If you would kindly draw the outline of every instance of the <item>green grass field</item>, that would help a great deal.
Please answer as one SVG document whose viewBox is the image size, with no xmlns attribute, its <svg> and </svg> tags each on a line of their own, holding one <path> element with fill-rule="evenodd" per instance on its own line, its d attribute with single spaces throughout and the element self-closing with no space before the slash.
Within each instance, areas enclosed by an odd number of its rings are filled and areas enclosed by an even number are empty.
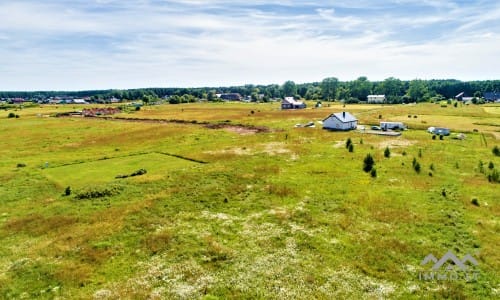
<svg viewBox="0 0 500 300">
<path fill-rule="evenodd" d="M 139 111 L 115 115 L 116 120 L 49 117 L 54 113 L 79 109 L 79 106 L 35 107 L 16 111 L 20 118 L 7 118 L 9 111 L 0 111 L 0 279 L 0 298 L 11 299 L 390 299 L 495 299 L 500 297 L 499 269 L 500 265 L 500 210 L 499 185 L 488 181 L 488 176 L 500 168 L 500 158 L 492 153 L 493 146 L 500 146 L 500 109 L 499 105 L 442 107 L 438 104 L 399 105 L 341 105 L 336 102 L 319 109 L 281 111 L 278 104 L 217 103 L 146 106 Z M 351 111 L 363 124 L 376 125 L 381 120 L 406 122 L 410 128 L 397 138 L 357 132 L 331 132 L 322 130 L 320 124 L 313 128 L 294 128 L 295 124 L 322 120 L 332 112 Z M 477 261 L 478 280 L 421 280 L 418 275 L 429 270 L 432 265 L 420 266 L 421 261 L 431 252 L 439 260 L 449 249 L 460 259 L 470 253 Z M 447 126 L 455 133 L 466 133 L 465 141 L 448 137 L 433 140 L 425 128 L 431 126 Z M 374 157 L 377 176 L 373 178 L 362 170 L 364 157 L 369 153 Z M 257 133 L 237 125 L 266 126 L 269 131 Z M 148 174 L 121 179 L 114 177 L 129 174 L 144 168 Z M 354 144 L 353 153 L 346 150 L 345 143 L 349 137 Z M 210 128 L 200 122 L 233 126 Z M 386 146 L 391 150 L 390 158 L 383 157 Z M 413 168 L 414 159 L 420 164 L 420 173 Z M 68 185 L 73 193 L 64 195 Z"/>
</svg>

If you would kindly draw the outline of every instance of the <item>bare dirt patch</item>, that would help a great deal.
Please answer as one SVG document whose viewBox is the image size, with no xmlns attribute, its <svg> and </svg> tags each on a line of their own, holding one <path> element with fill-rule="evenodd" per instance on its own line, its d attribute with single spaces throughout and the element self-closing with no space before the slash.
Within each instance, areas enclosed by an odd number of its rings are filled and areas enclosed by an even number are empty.
<svg viewBox="0 0 500 300">
<path fill-rule="evenodd" d="M 411 141 L 403 138 L 399 138 L 395 139 L 389 139 L 382 141 L 378 144 L 378 148 L 383 149 L 387 147 L 392 147 L 390 148 L 399 147 L 407 147 L 412 145 L 415 144 L 415 141 Z"/>
<path fill-rule="evenodd" d="M 227 131 L 237 133 L 241 135 L 246 135 L 259 133 L 266 132 L 270 132 L 270 129 L 266 127 L 259 126 L 245 125 L 241 125 L 219 124 L 206 124 L 205 126 L 206 128 L 215 129 L 223 129 Z"/>
</svg>

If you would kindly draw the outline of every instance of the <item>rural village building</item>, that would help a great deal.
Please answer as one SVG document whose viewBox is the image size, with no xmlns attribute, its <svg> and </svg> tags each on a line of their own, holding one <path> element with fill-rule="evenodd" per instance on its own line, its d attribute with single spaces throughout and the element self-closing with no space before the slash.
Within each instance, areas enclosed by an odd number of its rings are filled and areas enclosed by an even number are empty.
<svg viewBox="0 0 500 300">
<path fill-rule="evenodd" d="M 367 102 L 370 103 L 384 103 L 386 99 L 385 95 L 368 95 L 367 98 Z"/>
<path fill-rule="evenodd" d="M 492 102 L 496 102 L 500 101 L 500 92 L 485 92 L 484 95 L 485 100 L 488 101 Z"/>
<path fill-rule="evenodd" d="M 293 97 L 286 97 L 282 100 L 281 107 L 283 109 L 301 109 L 306 108 L 306 104 L 304 102 L 295 100 Z"/>
<path fill-rule="evenodd" d="M 220 99 L 234 101 L 240 101 L 242 100 L 242 96 L 238 93 L 225 93 L 220 95 Z"/>
<path fill-rule="evenodd" d="M 342 131 L 352 130 L 357 128 L 358 121 L 353 115 L 348 112 L 343 112 L 339 113 L 336 113 L 332 114 L 325 119 L 323 121 L 323 129 L 336 130 L 344 130 Z"/>
<path fill-rule="evenodd" d="M 380 122 L 380 126 L 382 130 L 387 130 L 400 129 L 404 129 L 407 127 L 401 122 L 386 122 L 382 121 L 384 122 Z"/>
</svg>

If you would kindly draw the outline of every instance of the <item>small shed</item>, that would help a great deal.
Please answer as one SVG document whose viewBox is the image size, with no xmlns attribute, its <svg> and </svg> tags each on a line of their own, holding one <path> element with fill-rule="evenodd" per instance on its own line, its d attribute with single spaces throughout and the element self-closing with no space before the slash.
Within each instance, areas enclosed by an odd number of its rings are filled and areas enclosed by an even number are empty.
<svg viewBox="0 0 500 300">
<path fill-rule="evenodd" d="M 340 130 L 344 131 L 356 129 L 357 128 L 358 120 L 353 115 L 348 112 L 340 112 L 338 113 L 334 113 L 329 116 L 323 120 L 323 129 L 334 130 Z"/>
</svg>

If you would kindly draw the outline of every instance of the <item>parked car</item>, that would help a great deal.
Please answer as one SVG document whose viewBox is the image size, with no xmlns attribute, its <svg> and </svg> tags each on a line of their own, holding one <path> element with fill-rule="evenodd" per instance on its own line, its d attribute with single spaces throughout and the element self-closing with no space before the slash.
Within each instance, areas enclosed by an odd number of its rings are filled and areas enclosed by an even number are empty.
<svg viewBox="0 0 500 300">
<path fill-rule="evenodd" d="M 379 126 L 371 126 L 371 129 L 374 130 L 381 130 L 381 127 Z"/>
</svg>

